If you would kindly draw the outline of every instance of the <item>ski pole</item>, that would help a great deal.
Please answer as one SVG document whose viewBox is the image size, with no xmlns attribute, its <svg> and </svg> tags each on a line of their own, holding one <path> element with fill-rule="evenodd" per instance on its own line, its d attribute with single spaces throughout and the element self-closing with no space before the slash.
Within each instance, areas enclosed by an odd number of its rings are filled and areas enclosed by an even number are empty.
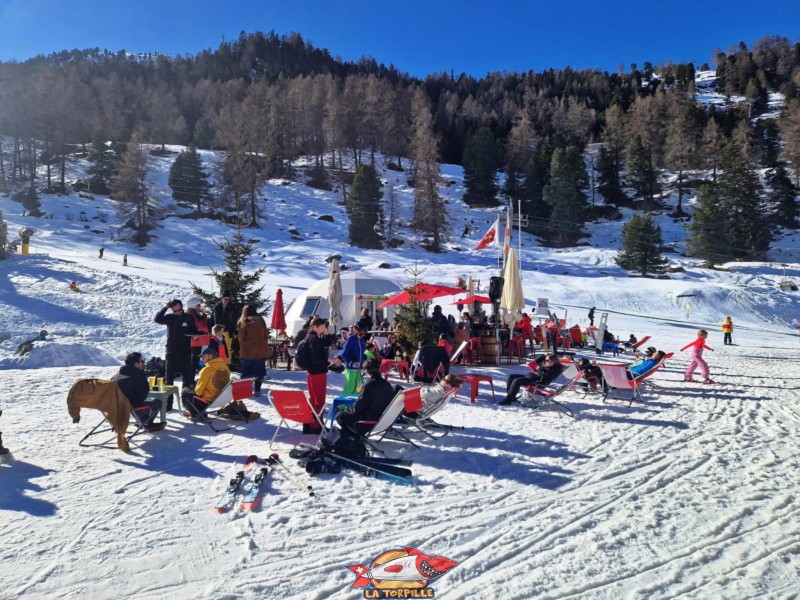
<svg viewBox="0 0 800 600">
<path fill-rule="evenodd" d="M 299 477 L 296 476 L 280 459 L 278 454 L 273 454 L 263 461 L 273 466 L 274 472 L 280 476 L 285 480 L 291 483 L 304 492 L 308 491 L 310 497 L 315 497 L 315 493 L 311 485 L 306 486 Z"/>
</svg>

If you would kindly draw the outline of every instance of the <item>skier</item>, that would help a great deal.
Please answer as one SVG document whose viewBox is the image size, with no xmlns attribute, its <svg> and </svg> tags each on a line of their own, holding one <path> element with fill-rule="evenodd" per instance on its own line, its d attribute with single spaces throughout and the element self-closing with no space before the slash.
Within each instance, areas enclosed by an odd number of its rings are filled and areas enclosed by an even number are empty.
<svg viewBox="0 0 800 600">
<path fill-rule="evenodd" d="M 590 326 L 593 326 L 594 324 L 595 307 L 594 306 L 589 310 L 588 317 L 590 322 Z"/>
<path fill-rule="evenodd" d="M 99 259 L 103 259 L 104 252 L 105 248 L 103 247 L 102 246 L 99 250 Z"/>
<path fill-rule="evenodd" d="M 123 255 L 123 266 L 128 266 L 127 261 L 128 257 L 127 253 Z"/>
<path fill-rule="evenodd" d="M 702 357 L 703 349 L 714 350 L 705 344 L 708 334 L 707 330 L 699 330 L 697 339 L 683 347 L 681 351 L 692 348 L 692 359 L 684 374 L 684 382 L 697 382 L 692 377 L 695 369 L 699 366 L 701 371 L 701 376 L 705 379 L 701 382 L 704 384 L 714 384 L 715 382 L 709 378 L 709 372 L 708 365 Z"/>
</svg>

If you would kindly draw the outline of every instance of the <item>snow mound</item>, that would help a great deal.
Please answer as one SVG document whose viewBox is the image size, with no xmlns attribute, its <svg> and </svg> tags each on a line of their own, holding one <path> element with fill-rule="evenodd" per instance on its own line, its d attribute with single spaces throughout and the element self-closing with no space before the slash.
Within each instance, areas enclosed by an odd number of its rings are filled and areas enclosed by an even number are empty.
<svg viewBox="0 0 800 600">
<path fill-rule="evenodd" d="M 93 366 L 105 367 L 118 366 L 120 362 L 106 352 L 96 347 L 86 344 L 75 343 L 71 344 L 49 343 L 37 343 L 28 354 L 0 360 L 0 370 L 9 369 L 36 369 L 52 367 Z"/>
</svg>

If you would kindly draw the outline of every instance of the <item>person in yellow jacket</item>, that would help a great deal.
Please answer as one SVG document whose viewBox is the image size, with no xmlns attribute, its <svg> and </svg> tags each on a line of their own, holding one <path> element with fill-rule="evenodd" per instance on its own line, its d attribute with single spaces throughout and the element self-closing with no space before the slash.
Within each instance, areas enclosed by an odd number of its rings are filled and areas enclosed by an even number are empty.
<svg viewBox="0 0 800 600">
<path fill-rule="evenodd" d="M 734 326 L 731 317 L 727 316 L 721 326 L 724 336 L 724 345 L 732 345 L 732 334 Z"/>
<path fill-rule="evenodd" d="M 230 371 L 225 361 L 219 357 L 216 349 L 209 347 L 203 350 L 200 357 L 205 366 L 201 370 L 194 389 L 187 387 L 182 390 L 181 398 L 184 404 L 190 411 L 189 417 L 202 417 L 209 406 L 230 381 Z"/>
</svg>

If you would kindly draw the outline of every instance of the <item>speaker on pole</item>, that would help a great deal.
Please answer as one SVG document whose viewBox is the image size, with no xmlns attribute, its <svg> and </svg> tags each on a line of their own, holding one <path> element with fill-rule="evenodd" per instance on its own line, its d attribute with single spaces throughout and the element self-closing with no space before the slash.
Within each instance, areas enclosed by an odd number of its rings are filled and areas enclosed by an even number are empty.
<svg viewBox="0 0 800 600">
<path fill-rule="evenodd" d="M 504 281 L 503 277 L 495 276 L 490 278 L 489 292 L 489 296 L 491 300 L 496 301 L 501 298 Z"/>
</svg>

